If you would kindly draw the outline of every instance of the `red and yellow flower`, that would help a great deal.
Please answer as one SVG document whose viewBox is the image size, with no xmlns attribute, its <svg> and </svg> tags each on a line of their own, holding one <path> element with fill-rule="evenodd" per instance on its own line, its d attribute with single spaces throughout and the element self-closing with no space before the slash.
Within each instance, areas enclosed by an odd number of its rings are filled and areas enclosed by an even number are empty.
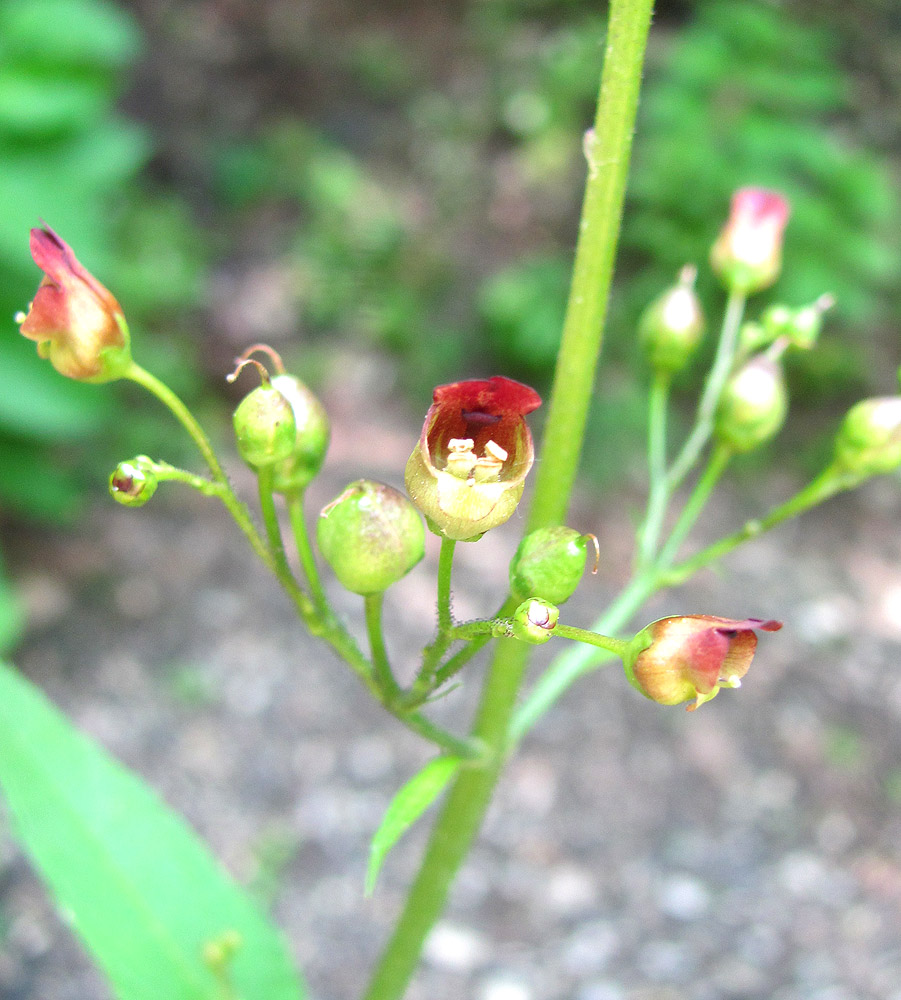
<svg viewBox="0 0 901 1000">
<path fill-rule="evenodd" d="M 69 245 L 50 228 L 32 228 L 30 244 L 33 260 L 45 272 L 34 299 L 20 324 L 21 333 L 38 344 L 38 355 L 48 359 L 61 374 L 80 381 L 103 382 L 121 377 L 131 365 L 129 334 L 121 307 L 113 295 L 80 264 Z"/>
<path fill-rule="evenodd" d="M 750 667 L 757 645 L 756 631 L 777 631 L 783 626 L 780 621 L 755 619 L 735 620 L 706 615 L 685 615 L 660 619 L 639 632 L 632 644 L 632 651 L 624 657 L 626 674 L 633 686 L 648 698 L 661 704 L 673 705 L 691 701 L 687 708 L 691 711 L 715 697 L 721 687 L 737 688 Z"/>
<path fill-rule="evenodd" d="M 434 390 L 433 403 L 426 416 L 420 439 L 407 464 L 404 478 L 409 495 L 437 534 L 456 540 L 472 540 L 510 518 L 521 497 L 526 476 L 535 460 L 532 438 L 524 417 L 539 406 L 542 400 L 533 389 L 503 376 L 439 386 Z"/>
</svg>

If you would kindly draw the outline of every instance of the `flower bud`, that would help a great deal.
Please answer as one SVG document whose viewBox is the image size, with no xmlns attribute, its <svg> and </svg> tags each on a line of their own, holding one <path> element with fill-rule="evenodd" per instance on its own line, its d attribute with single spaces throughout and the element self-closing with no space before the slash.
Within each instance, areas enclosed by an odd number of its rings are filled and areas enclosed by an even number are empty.
<svg viewBox="0 0 901 1000">
<path fill-rule="evenodd" d="M 129 461 L 120 462 L 109 478 L 109 490 L 112 497 L 120 504 L 130 507 L 139 507 L 149 501 L 156 491 L 158 484 L 158 478 L 155 471 L 155 464 L 149 457 L 141 455 Z"/>
<path fill-rule="evenodd" d="M 567 527 L 545 527 L 532 532 L 522 539 L 509 567 L 510 590 L 514 597 L 521 600 L 531 597 L 542 597 L 559 605 L 564 603 L 576 590 L 585 568 L 588 536 Z"/>
<path fill-rule="evenodd" d="M 842 473 L 850 473 L 863 478 L 890 472 L 901 466 L 901 396 L 868 399 L 857 403 L 846 415 L 835 440 L 835 465 Z"/>
<path fill-rule="evenodd" d="M 771 306 L 765 310 L 761 318 L 763 327 L 767 334 L 766 343 L 771 343 L 781 337 L 785 338 L 791 346 L 807 350 L 814 346 L 822 329 L 824 315 L 835 303 L 834 296 L 825 293 L 811 304 L 798 308 L 792 308 L 779 304 Z"/>
<path fill-rule="evenodd" d="M 678 283 L 664 292 L 648 306 L 640 318 L 638 327 L 640 340 L 651 364 L 656 370 L 674 373 L 684 367 L 694 353 L 704 331 L 705 321 L 700 301 L 695 291 L 696 268 L 687 265 L 680 273 Z"/>
<path fill-rule="evenodd" d="M 757 644 L 755 630 L 776 631 L 782 627 L 780 622 L 772 620 L 747 619 L 742 621 L 703 615 L 688 615 L 659 619 L 637 634 L 624 658 L 626 675 L 632 685 L 648 698 L 661 704 L 674 705 L 691 700 L 689 711 L 712 699 L 722 687 L 737 688 L 750 666 Z"/>
<path fill-rule="evenodd" d="M 430 527 L 435 533 L 454 540 L 473 540 L 510 518 L 522 495 L 525 478 L 534 461 L 534 447 L 524 416 L 540 405 L 540 397 L 529 387 L 501 376 L 485 380 L 465 381 L 435 388 L 433 403 L 426 416 L 418 445 L 406 465 L 405 483 L 412 501 L 427 518 Z"/>
<path fill-rule="evenodd" d="M 100 383 L 120 378 L 132 365 L 128 328 L 121 308 L 115 297 L 79 263 L 70 247 L 48 227 L 31 229 L 30 247 L 34 261 L 45 273 L 26 315 L 19 314 L 20 332 L 26 337 L 37 342 L 37 351 L 40 357 L 49 359 L 58 372 L 67 377 L 85 382 Z"/>
<path fill-rule="evenodd" d="M 293 408 L 287 398 L 267 380 L 247 395 L 238 406 L 233 415 L 233 422 L 238 450 L 243 460 L 251 467 L 257 469 L 272 466 L 288 458 L 293 453 L 296 437 L 296 426 Z"/>
<path fill-rule="evenodd" d="M 399 580 L 424 557 L 424 529 L 417 511 L 404 495 L 387 485 L 360 479 L 347 487 L 345 491 L 322 510 L 317 525 L 317 539 L 321 552 L 339 580 L 346 589 L 364 596 L 380 593 Z"/>
<path fill-rule="evenodd" d="M 781 428 L 787 415 L 788 398 L 780 365 L 765 355 L 759 355 L 749 361 L 727 381 L 719 401 L 715 417 L 714 432 L 719 440 L 737 453 L 747 452 L 770 440 Z"/>
<path fill-rule="evenodd" d="M 711 250 L 711 266 L 729 292 L 747 295 L 770 287 L 777 279 L 781 270 L 783 234 L 789 215 L 788 202 L 778 193 L 758 188 L 743 188 L 732 196 L 730 217 Z"/>
<path fill-rule="evenodd" d="M 531 644 L 542 644 L 550 640 L 559 618 L 559 610 L 555 605 L 544 600 L 538 599 L 530 599 L 519 606 L 514 613 L 511 624 L 512 633 L 515 638 Z"/>
<path fill-rule="evenodd" d="M 288 400 L 293 411 L 296 433 L 292 454 L 275 465 L 273 489 L 279 493 L 291 493 L 303 490 L 320 470 L 329 444 L 330 426 L 328 417 L 320 402 L 304 383 L 294 376 L 282 373 L 273 377 L 272 386 Z"/>
</svg>

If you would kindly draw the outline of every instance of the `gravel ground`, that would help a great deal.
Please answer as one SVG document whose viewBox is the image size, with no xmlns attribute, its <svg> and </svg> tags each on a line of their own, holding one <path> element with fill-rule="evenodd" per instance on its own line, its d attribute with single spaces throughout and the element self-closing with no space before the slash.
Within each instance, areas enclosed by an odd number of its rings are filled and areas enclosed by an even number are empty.
<svg viewBox="0 0 901 1000">
<path fill-rule="evenodd" d="M 642 700 L 613 668 L 585 678 L 541 721 L 508 769 L 480 840 L 456 886 L 451 906 L 432 936 L 410 1000 L 753 1000 L 901 1000 L 901 677 L 896 673 L 901 622 L 901 490 L 883 480 L 733 554 L 724 575 L 705 573 L 679 593 L 657 598 L 641 622 L 680 611 L 783 618 L 779 635 L 764 635 L 746 685 L 691 714 Z M 287 933 L 317 1000 L 357 998 L 416 865 L 426 827 L 412 831 L 389 858 L 373 899 L 363 898 L 366 846 L 394 790 L 428 758 L 428 750 L 369 701 L 350 673 L 294 625 L 285 601 L 211 502 L 163 490 L 149 507 L 130 512 L 105 503 L 76 533 L 14 539 L 12 552 L 32 613 L 32 628 L 15 661 L 85 730 L 143 775 L 205 836 L 230 870 L 252 885 Z M 6 1000 L 102 1000 L 109 992 L 47 902 L 20 853 L 0 835 L 0 884 L 5 932 L 0 943 L 0 995 Z M 417 432 L 411 422 L 377 430 L 339 411 L 330 471 L 314 488 L 313 503 L 326 502 L 351 478 L 367 473 L 394 482 Z M 565 620 L 586 625 L 622 581 L 630 502 L 613 498 L 600 513 L 582 497 L 571 523 L 599 534 L 607 554 L 599 576 L 587 577 Z M 464 618 L 496 603 L 516 538 L 515 524 L 460 550 L 455 581 L 456 611 Z M 431 541 L 425 566 L 388 593 L 391 647 L 402 664 L 429 633 L 437 546 Z M 717 500 L 705 529 L 711 537 L 760 510 L 754 501 L 733 493 Z M 464 725 L 476 688 L 471 682 L 434 709 L 447 725 Z M 355 617 L 357 599 L 334 592 L 337 602 Z M 792 485 L 780 481 L 767 488 L 771 498 L 785 496 Z"/>
</svg>

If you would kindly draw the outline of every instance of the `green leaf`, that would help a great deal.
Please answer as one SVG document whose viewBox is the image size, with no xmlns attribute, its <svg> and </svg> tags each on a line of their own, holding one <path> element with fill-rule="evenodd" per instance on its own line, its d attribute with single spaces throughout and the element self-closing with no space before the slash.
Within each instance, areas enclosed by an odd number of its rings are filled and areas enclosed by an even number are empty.
<svg viewBox="0 0 901 1000">
<path fill-rule="evenodd" d="M 5 0 L 0 7 L 0 38 L 3 42 L 5 61 L 15 60 L 19 64 L 46 66 L 83 66 L 113 70 L 124 68 L 139 55 L 142 42 L 141 34 L 133 16 L 117 5 L 103 0 Z"/>
<path fill-rule="evenodd" d="M 406 831 L 438 797 L 459 768 L 461 763 L 460 757 L 442 756 L 433 760 L 399 790 L 389 805 L 381 824 L 372 839 L 366 877 L 365 889 L 366 895 L 371 895 L 381 867 L 389 851 Z"/>
<path fill-rule="evenodd" d="M 141 782 L 75 729 L 29 681 L 0 664 L 0 786 L 7 797 L 14 830 L 63 909 L 109 979 L 120 1000 L 218 1000 L 233 994 L 245 1000 L 300 1000 L 303 990 L 278 932 L 255 909 L 244 892 L 220 868 L 200 839 Z M 222 953 L 236 933 L 242 942 L 227 968 L 229 989 L 204 960 L 204 949 L 216 948 Z"/>
<path fill-rule="evenodd" d="M 84 129 L 84 124 L 101 118 L 111 100 L 101 82 L 96 79 L 61 76 L 50 78 L 12 67 L 0 68 L 0 131 L 41 139 L 48 134 L 76 132 Z"/>
</svg>

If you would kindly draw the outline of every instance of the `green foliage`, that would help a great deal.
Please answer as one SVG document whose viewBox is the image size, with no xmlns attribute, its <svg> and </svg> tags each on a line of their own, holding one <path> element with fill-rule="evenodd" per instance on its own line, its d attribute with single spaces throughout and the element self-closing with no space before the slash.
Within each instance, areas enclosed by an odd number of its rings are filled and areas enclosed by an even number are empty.
<svg viewBox="0 0 901 1000">
<path fill-rule="evenodd" d="M 382 865 L 388 853 L 406 831 L 438 798 L 459 769 L 461 762 L 457 757 L 441 756 L 432 760 L 417 774 L 400 788 L 389 805 L 381 824 L 372 839 L 366 877 L 366 895 L 372 894 Z"/>
<path fill-rule="evenodd" d="M 85 738 L 23 677 L 0 665 L 0 780 L 17 836 L 109 980 L 121 1000 L 219 1000 L 232 994 L 250 1000 L 299 1000 L 304 993 L 279 934 L 256 910 L 245 893 L 226 876 L 195 834 L 142 783 Z M 209 950 L 233 938 L 238 945 L 231 961 L 217 963 Z"/>
<path fill-rule="evenodd" d="M 888 283 L 897 265 L 893 236 L 899 225 L 899 202 L 884 162 L 855 144 L 835 123 L 851 111 L 850 82 L 837 65 L 834 37 L 825 27 L 795 21 L 785 9 L 757 1 L 718 0 L 696 6 L 695 19 L 675 36 L 650 77 L 640 114 L 630 201 L 622 237 L 624 247 L 636 254 L 642 269 L 632 287 L 629 309 L 636 310 L 662 287 L 684 262 L 703 262 L 726 214 L 731 191 L 746 184 L 773 188 L 785 194 L 792 204 L 782 277 L 777 289 L 780 299 L 798 306 L 829 290 L 838 298 L 837 321 L 858 327 L 883 314 L 891 303 Z"/>
</svg>

